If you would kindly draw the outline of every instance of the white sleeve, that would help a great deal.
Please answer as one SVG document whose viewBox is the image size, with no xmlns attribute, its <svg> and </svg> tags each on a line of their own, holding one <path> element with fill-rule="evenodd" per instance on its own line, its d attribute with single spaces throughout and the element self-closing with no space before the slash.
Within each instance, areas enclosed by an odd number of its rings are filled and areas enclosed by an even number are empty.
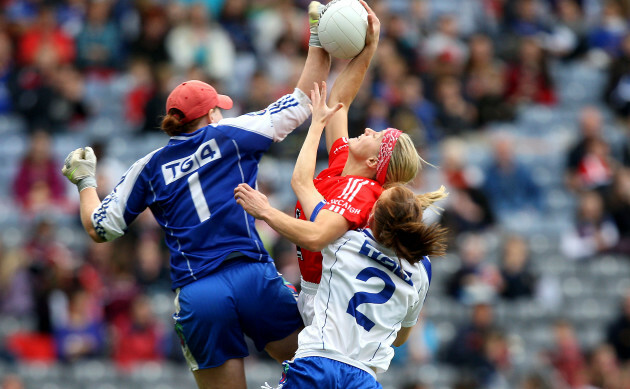
<svg viewBox="0 0 630 389">
<path fill-rule="evenodd" d="M 242 115 L 235 118 L 227 118 L 220 121 L 219 125 L 228 125 L 259 134 L 271 139 L 275 142 L 281 141 L 291 132 L 305 121 L 311 114 L 309 107 L 310 99 L 304 92 L 296 87 L 293 93 L 285 95 L 273 103 L 263 110 Z"/>
<path fill-rule="evenodd" d="M 407 314 L 401 324 L 402 327 L 411 327 L 416 324 L 428 292 L 429 287 L 428 276 L 425 281 L 423 273 L 421 280 L 414 279 L 414 283 L 417 285 L 422 285 L 422 287 L 418 290 L 418 294 L 416 295 L 416 299 L 413 303 L 408 309 Z"/>
<path fill-rule="evenodd" d="M 107 241 L 113 240 L 125 234 L 129 223 L 134 220 L 138 213 L 146 208 L 146 189 L 140 184 L 138 179 L 153 155 L 158 149 L 133 164 L 122 177 L 119 183 L 109 195 L 102 201 L 100 206 L 95 209 L 91 217 L 93 226 L 98 235 L 103 239 Z"/>
</svg>

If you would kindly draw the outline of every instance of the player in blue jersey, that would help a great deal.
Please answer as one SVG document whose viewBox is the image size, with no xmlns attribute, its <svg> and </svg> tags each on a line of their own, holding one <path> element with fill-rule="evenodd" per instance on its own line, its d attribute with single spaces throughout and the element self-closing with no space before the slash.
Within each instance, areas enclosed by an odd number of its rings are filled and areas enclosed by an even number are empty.
<svg viewBox="0 0 630 389">
<path fill-rule="evenodd" d="M 165 240 L 170 252 L 172 287 L 175 292 L 175 328 L 181 339 L 183 351 L 200 388 L 246 388 L 243 359 L 248 353 L 244 335 L 250 337 L 259 350 L 265 349 L 278 362 L 291 358 L 297 347 L 297 335 L 303 326 L 292 290 L 284 284 L 254 227 L 254 220 L 233 199 L 233 189 L 243 182 L 255 187 L 259 160 L 272 143 L 280 141 L 310 116 L 310 99 L 304 92 L 309 91 L 314 82 L 321 82 L 327 78 L 330 66 L 330 55 L 318 45 L 310 45 L 302 74 L 293 93 L 284 96 L 263 110 L 228 119 L 222 117 L 221 109 L 232 108 L 232 100 L 204 82 L 192 80 L 178 85 L 168 97 L 162 128 L 171 138 L 166 145 L 140 159 L 129 168 L 113 191 L 102 202 L 97 195 L 95 175 L 96 159 L 90 146 L 75 150 L 66 157 L 63 174 L 79 188 L 81 222 L 91 238 L 98 242 L 110 241 L 125 234 L 130 223 L 148 207 L 165 233 Z"/>
<path fill-rule="evenodd" d="M 437 224 L 427 225 L 422 222 L 423 211 L 436 201 L 447 197 L 443 187 L 438 191 L 416 196 L 410 189 L 400 185 L 395 185 L 384 190 L 375 204 L 366 229 L 348 231 L 322 250 L 323 261 L 321 282 L 315 297 L 313 322 L 299 334 L 299 347 L 293 360 L 286 363 L 284 373 L 279 388 L 325 388 L 364 389 L 381 387 L 376 380 L 376 374 L 387 370 L 394 353 L 392 345 L 399 346 L 404 343 L 417 320 L 427 294 L 431 278 L 431 265 L 428 255 L 443 255 L 445 251 L 446 231 Z M 325 103 L 325 89 L 320 93 L 316 86 L 312 93 L 313 109 L 312 123 L 296 164 L 294 175 L 302 178 L 293 182 L 296 194 L 305 212 L 315 218 L 325 202 L 312 180 L 315 168 L 317 148 L 325 124 L 340 106 L 329 109 Z M 252 189 L 235 191 L 236 200 L 247 210 L 259 215 L 275 212 L 261 193 Z M 301 224 L 313 224 L 305 220 L 299 220 Z"/>
</svg>

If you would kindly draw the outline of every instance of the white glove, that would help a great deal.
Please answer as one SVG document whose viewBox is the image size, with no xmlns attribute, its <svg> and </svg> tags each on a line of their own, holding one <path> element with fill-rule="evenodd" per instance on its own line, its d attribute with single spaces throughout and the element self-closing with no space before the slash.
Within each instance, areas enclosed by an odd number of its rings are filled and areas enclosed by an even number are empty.
<svg viewBox="0 0 630 389">
<path fill-rule="evenodd" d="M 309 21 L 310 29 L 310 33 L 309 46 L 322 47 L 318 35 L 318 26 L 321 13 L 325 7 L 320 2 L 316 1 L 311 1 L 308 8 Z"/>
<path fill-rule="evenodd" d="M 62 172 L 73 184 L 77 185 L 79 192 L 89 187 L 97 187 L 95 175 L 96 165 L 97 159 L 91 147 L 87 147 L 74 150 L 66 157 L 62 171 Z"/>
</svg>

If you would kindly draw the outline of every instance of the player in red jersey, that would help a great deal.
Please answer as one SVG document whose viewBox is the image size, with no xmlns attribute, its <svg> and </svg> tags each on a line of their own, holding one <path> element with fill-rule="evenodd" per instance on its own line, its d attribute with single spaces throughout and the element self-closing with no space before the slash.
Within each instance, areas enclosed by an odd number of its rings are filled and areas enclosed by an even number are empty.
<svg viewBox="0 0 630 389">
<path fill-rule="evenodd" d="M 300 202 L 296 206 L 296 220 L 277 210 L 263 213 L 254 204 L 248 203 L 247 192 L 254 190 L 245 184 L 235 188 L 235 196 L 246 211 L 255 217 L 264 220 L 279 233 L 297 245 L 300 269 L 302 277 L 302 288 L 298 303 L 305 325 L 310 324 L 313 315 L 312 304 L 321 276 L 322 260 L 320 250 L 349 230 L 365 227 L 374 203 L 378 198 L 385 185 L 396 182 L 406 183 L 415 177 L 419 169 L 421 160 L 409 136 L 396 129 L 389 129 L 378 132 L 366 128 L 364 134 L 356 138 L 348 139 L 348 109 L 358 92 L 377 46 L 380 28 L 379 20 L 367 4 L 361 1 L 368 12 L 368 26 L 365 49 L 350 61 L 335 81 L 331 91 L 329 104 L 338 110 L 326 125 L 326 142 L 329 155 L 329 166 L 314 179 L 315 186 L 327 203 L 315 211 L 302 209 Z M 299 200 L 301 196 L 299 182 L 305 178 L 296 171 L 292 179 L 292 186 Z M 313 221 L 310 214 L 315 214 Z"/>
</svg>

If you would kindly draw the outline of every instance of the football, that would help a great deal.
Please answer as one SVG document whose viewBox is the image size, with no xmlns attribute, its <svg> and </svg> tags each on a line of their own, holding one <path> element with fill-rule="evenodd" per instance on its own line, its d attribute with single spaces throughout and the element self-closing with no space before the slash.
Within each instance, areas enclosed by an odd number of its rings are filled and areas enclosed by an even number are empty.
<svg viewBox="0 0 630 389">
<path fill-rule="evenodd" d="M 364 48 L 367 28 L 367 12 L 358 0 L 333 0 L 324 9 L 321 14 L 318 29 L 319 38 L 323 48 L 336 58 L 348 59 L 355 57 Z"/>
</svg>

